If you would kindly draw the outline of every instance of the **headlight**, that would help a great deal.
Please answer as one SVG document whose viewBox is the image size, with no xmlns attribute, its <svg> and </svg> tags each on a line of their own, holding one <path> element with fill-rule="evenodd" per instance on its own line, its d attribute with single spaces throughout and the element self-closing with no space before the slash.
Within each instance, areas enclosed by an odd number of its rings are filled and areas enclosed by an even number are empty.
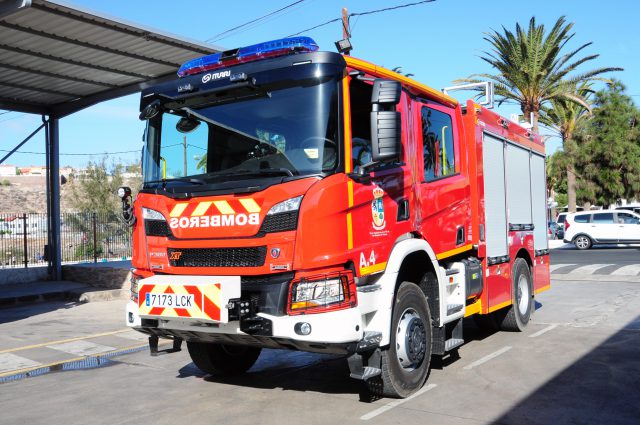
<svg viewBox="0 0 640 425">
<path fill-rule="evenodd" d="M 355 294 L 355 284 L 348 274 L 344 273 L 334 273 L 330 275 L 318 276 L 292 282 L 290 293 L 289 314 L 309 313 L 316 309 L 316 312 L 348 308 L 356 305 Z"/>
<path fill-rule="evenodd" d="M 303 197 L 302 195 L 297 197 L 286 200 L 275 205 L 268 211 L 267 215 L 272 215 L 286 212 L 297 211 L 299 208 Z"/>
<path fill-rule="evenodd" d="M 166 220 L 163 215 L 159 212 L 155 210 L 143 207 L 142 210 L 143 219 L 152 220 L 157 220 L 166 221 Z"/>
</svg>

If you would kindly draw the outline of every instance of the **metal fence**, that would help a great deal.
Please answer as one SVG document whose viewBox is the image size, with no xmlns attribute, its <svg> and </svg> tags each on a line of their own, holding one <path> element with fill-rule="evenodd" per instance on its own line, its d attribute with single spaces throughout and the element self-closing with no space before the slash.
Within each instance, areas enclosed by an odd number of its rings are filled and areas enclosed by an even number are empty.
<svg viewBox="0 0 640 425">
<path fill-rule="evenodd" d="M 120 221 L 116 215 L 112 214 L 82 213 L 62 213 L 61 218 L 61 254 L 63 263 L 73 263 L 124 260 L 131 258 L 131 228 Z M 3 213 L 0 216 L 0 268 L 8 268 L 42 266 L 47 264 L 48 224 L 46 214 L 32 213 L 13 214 Z"/>
</svg>

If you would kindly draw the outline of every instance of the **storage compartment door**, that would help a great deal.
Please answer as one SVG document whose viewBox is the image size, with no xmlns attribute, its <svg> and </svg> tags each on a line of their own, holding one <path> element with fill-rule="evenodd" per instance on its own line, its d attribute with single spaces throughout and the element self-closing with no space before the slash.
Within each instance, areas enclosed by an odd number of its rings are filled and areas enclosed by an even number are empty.
<svg viewBox="0 0 640 425">
<path fill-rule="evenodd" d="M 485 133 L 483 139 L 483 162 L 484 184 L 485 218 L 485 237 L 486 241 L 487 257 L 500 257 L 508 255 L 505 181 L 504 142 L 501 140 L 489 134 Z"/>
<path fill-rule="evenodd" d="M 531 188 L 532 210 L 534 229 L 534 251 L 548 250 L 547 227 L 547 211 L 546 188 L 545 157 L 534 153 L 530 157 L 531 171 Z"/>
<path fill-rule="evenodd" d="M 507 144 L 506 157 L 507 212 L 508 222 L 511 225 L 524 225 L 529 226 L 533 223 L 531 210 L 532 206 L 531 195 L 532 195 L 530 177 L 530 155 L 529 151 L 520 147 L 511 144 Z"/>
</svg>

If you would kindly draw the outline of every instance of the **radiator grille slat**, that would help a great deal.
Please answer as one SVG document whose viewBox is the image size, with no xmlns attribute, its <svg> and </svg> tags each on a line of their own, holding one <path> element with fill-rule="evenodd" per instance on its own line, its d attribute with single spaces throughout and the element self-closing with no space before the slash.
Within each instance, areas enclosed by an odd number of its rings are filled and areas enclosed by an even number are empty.
<svg viewBox="0 0 640 425">
<path fill-rule="evenodd" d="M 267 250 L 266 246 L 260 246 L 258 247 L 224 248 L 184 248 L 186 249 L 172 248 L 168 248 L 168 256 L 170 265 L 174 267 L 259 267 L 264 265 Z"/>
</svg>

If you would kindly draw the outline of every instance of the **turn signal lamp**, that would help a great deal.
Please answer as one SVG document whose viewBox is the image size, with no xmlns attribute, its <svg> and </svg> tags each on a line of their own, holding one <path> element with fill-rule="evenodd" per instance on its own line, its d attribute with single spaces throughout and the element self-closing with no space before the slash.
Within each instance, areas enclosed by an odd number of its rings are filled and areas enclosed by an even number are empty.
<svg viewBox="0 0 640 425">
<path fill-rule="evenodd" d="M 217 53 L 191 60 L 183 64 L 178 71 L 178 76 L 183 77 L 217 69 L 267 58 L 282 56 L 295 53 L 316 51 L 320 48 L 315 41 L 309 37 L 293 37 L 270 41 Z"/>
</svg>

